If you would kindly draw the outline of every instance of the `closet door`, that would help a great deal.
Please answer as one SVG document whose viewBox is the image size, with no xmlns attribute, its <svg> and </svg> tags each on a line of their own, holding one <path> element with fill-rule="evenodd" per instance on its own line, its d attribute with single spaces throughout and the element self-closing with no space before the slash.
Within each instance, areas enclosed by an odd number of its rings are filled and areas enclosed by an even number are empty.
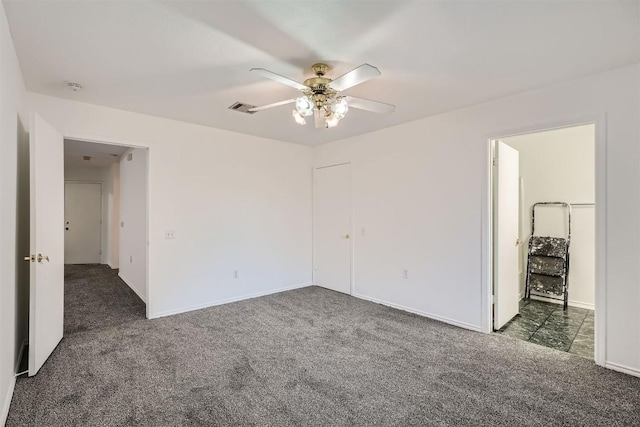
<svg viewBox="0 0 640 427">
<path fill-rule="evenodd" d="M 494 291 L 495 295 L 494 318 L 494 329 L 498 330 L 519 313 L 519 238 L 518 230 L 519 216 L 519 155 L 518 151 L 502 142 L 498 141 L 495 148 L 496 155 L 495 170 L 494 225 L 495 229 L 494 244 Z"/>
<path fill-rule="evenodd" d="M 314 257 L 314 284 L 336 291 L 351 294 L 351 257 L 352 253 L 351 238 L 351 167 L 349 163 L 340 165 L 318 168 L 314 172 L 314 187 L 313 200 L 314 204 L 313 227 Z"/>
</svg>

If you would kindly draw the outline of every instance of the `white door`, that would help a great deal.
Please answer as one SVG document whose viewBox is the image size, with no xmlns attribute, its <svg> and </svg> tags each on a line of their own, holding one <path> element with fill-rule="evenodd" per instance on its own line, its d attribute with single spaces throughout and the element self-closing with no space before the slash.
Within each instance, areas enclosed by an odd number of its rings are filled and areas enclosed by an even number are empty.
<svg viewBox="0 0 640 427">
<path fill-rule="evenodd" d="M 519 151 L 497 140 L 495 148 L 496 164 L 495 170 L 494 219 L 495 235 L 494 266 L 494 291 L 496 298 L 494 308 L 494 327 L 497 331 L 516 315 L 519 311 L 519 247 L 520 243 L 518 230 L 519 218 Z"/>
<path fill-rule="evenodd" d="M 34 376 L 45 362 L 62 338 L 63 334 L 64 268 L 64 203 L 63 136 L 38 115 L 32 114 L 30 124 L 30 246 L 31 251 L 30 270 L 29 359 L 28 376 Z"/>
<path fill-rule="evenodd" d="M 351 199 L 350 184 L 351 180 L 349 163 L 330 167 L 319 168 L 314 171 L 314 205 L 313 228 L 314 256 L 314 284 L 322 287 L 349 294 L 351 293 Z"/>
<path fill-rule="evenodd" d="M 100 183 L 74 183 L 66 182 L 65 187 L 64 199 L 65 219 L 65 230 L 64 263 L 69 264 L 90 264 L 101 263 L 101 209 L 102 187 Z"/>
</svg>

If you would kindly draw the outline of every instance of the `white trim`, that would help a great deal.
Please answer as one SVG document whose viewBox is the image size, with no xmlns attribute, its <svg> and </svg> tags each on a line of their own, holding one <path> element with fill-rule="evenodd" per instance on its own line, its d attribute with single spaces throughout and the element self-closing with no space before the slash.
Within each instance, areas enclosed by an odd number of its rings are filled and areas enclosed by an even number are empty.
<svg viewBox="0 0 640 427">
<path fill-rule="evenodd" d="M 0 414 L 0 426 L 4 426 L 7 420 L 9 412 L 11 402 L 15 386 L 16 380 L 15 376 L 12 376 L 10 380 L 9 386 L 6 392 L 5 401 L 3 402 L 2 411 Z"/>
<path fill-rule="evenodd" d="M 242 296 L 236 297 L 199 304 L 181 308 L 164 311 L 157 313 L 153 313 L 147 318 L 153 319 L 188 312 L 225 304 L 246 300 L 278 293 L 306 287 L 313 286 L 312 283 L 304 283 L 291 286 L 265 291 L 255 293 Z"/>
<path fill-rule="evenodd" d="M 445 323 L 462 328 L 478 332 L 483 332 L 482 327 L 480 326 L 458 321 L 445 317 L 418 310 L 401 305 L 360 294 L 355 293 L 351 296 L 361 299 L 404 311 L 415 314 Z"/>
<path fill-rule="evenodd" d="M 632 368 L 627 366 L 614 363 L 610 362 L 605 362 L 604 367 L 615 371 L 630 375 L 637 377 L 640 377 L 640 370 L 635 368 Z"/>
<path fill-rule="evenodd" d="M 479 262 L 480 262 L 481 278 L 481 328 L 483 333 L 491 333 L 493 330 L 493 258 L 493 209 L 492 205 L 493 201 L 493 186 L 494 176 L 493 174 L 494 138 L 489 138 L 483 154 L 483 163 L 485 166 L 485 176 L 481 183 L 481 233 L 480 237 L 481 251 Z"/>
<path fill-rule="evenodd" d="M 147 302 L 145 297 L 136 289 L 130 283 L 121 273 L 122 272 L 118 272 L 118 277 L 138 296 L 145 304 L 145 306 Z"/>
<path fill-rule="evenodd" d="M 595 259 L 595 283 L 594 306 L 595 311 L 594 334 L 594 360 L 597 365 L 604 366 L 606 362 L 606 311 L 607 307 L 606 298 L 607 290 L 606 286 L 607 270 L 607 223 L 606 219 L 607 207 L 607 149 L 606 114 L 602 114 L 595 119 L 595 193 L 595 246 L 596 250 Z"/>
<path fill-rule="evenodd" d="M 568 300 L 568 305 L 571 307 L 584 308 L 582 309 L 594 310 L 594 304 L 588 303 L 572 300 Z M 531 295 L 531 299 L 546 302 L 562 305 L 563 302 L 561 300 L 548 298 L 538 295 Z"/>
<path fill-rule="evenodd" d="M 355 292 L 355 245 L 356 235 L 354 226 L 355 220 L 355 214 L 353 183 L 353 163 L 349 161 L 349 181 L 348 185 L 349 197 L 349 220 L 350 250 L 349 256 L 350 256 L 350 293 L 352 296 Z"/>
<path fill-rule="evenodd" d="M 338 166 L 349 165 L 351 164 L 351 160 L 347 162 L 333 164 L 322 166 L 315 166 L 314 169 L 324 169 Z"/>
</svg>

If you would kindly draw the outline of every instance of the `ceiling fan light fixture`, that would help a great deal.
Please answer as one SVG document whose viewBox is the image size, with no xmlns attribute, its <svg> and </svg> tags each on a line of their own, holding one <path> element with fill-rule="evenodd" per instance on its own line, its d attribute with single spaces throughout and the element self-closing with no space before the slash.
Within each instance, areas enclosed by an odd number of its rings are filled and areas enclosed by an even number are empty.
<svg viewBox="0 0 640 427">
<path fill-rule="evenodd" d="M 296 99 L 295 107 L 297 111 L 300 115 L 305 117 L 309 116 L 313 114 L 314 104 L 312 99 L 307 96 L 303 96 Z"/>
<path fill-rule="evenodd" d="M 249 70 L 262 76 L 300 91 L 301 96 L 257 107 L 246 108 L 246 112 L 253 114 L 259 111 L 290 104 L 294 104 L 292 115 L 295 121 L 301 125 L 306 124 L 306 117 L 314 116 L 314 128 L 335 128 L 348 112 L 352 108 L 383 114 L 392 113 L 395 109 L 394 105 L 351 96 L 347 96 L 343 94 L 345 90 L 379 76 L 380 72 L 377 68 L 368 64 L 364 64 L 335 79 L 324 77 L 329 67 L 321 62 L 311 66 L 315 76 L 307 79 L 301 83 L 262 68 L 253 68 Z M 229 108 L 240 111 L 240 107 L 236 104 Z"/>
<path fill-rule="evenodd" d="M 294 119 L 296 122 L 297 123 L 301 125 L 305 125 L 306 124 L 306 120 L 304 116 L 300 114 L 300 113 L 298 110 L 294 109 L 292 111 L 292 115 Z"/>
</svg>

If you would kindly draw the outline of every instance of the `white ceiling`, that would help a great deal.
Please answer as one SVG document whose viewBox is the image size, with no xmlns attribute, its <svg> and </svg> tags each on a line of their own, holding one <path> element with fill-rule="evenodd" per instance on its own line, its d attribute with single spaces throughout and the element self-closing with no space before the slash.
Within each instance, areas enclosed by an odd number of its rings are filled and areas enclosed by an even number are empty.
<svg viewBox="0 0 640 427">
<path fill-rule="evenodd" d="M 638 2 L 520 1 L 271 1 L 168 1 L 4 1 L 5 7 L 27 87 L 31 91 L 291 142 L 312 145 L 348 137 L 640 61 Z M 352 109 L 336 129 L 315 129 L 311 123 L 304 127 L 295 124 L 291 116 L 291 105 L 249 115 L 226 109 L 237 100 L 258 106 L 297 96 L 297 91 L 248 72 L 251 67 L 262 67 L 300 81 L 312 74 L 308 67 L 320 60 L 332 65 L 327 77 L 336 77 L 365 62 L 378 67 L 383 75 L 346 92 L 353 95 L 398 105 L 395 113 L 384 116 Z M 87 88 L 79 94 L 68 91 L 63 84 L 67 80 L 80 82 Z"/>
<path fill-rule="evenodd" d="M 64 144 L 64 155 L 65 167 L 70 166 L 97 167 L 101 168 L 109 166 L 119 160 L 119 157 L 129 148 L 125 146 L 121 146 L 65 139 Z M 91 160 L 87 161 L 82 158 L 85 156 L 90 156 Z"/>
</svg>

